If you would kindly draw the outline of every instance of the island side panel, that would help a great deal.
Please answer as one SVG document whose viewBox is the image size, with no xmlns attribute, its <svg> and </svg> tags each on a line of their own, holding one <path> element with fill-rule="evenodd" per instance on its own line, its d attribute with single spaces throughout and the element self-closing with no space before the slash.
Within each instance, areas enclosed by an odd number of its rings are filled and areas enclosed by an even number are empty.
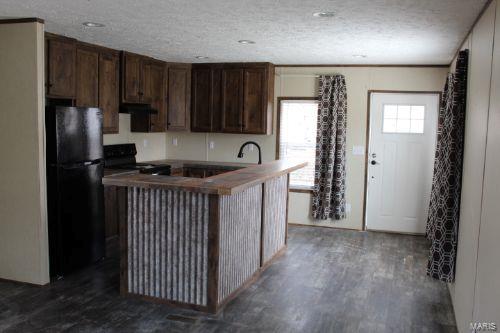
<svg viewBox="0 0 500 333">
<path fill-rule="evenodd" d="M 259 271 L 260 267 L 261 218 L 262 214 L 262 186 L 261 184 L 232 195 L 224 195 L 220 196 L 219 207 L 219 217 L 220 221 L 219 230 L 219 266 L 218 289 L 218 301 L 220 306 L 225 303 Z"/>
<path fill-rule="evenodd" d="M 280 251 L 284 249 L 286 245 L 287 229 L 287 221 L 288 181 L 288 175 L 282 175 L 282 176 L 274 178 L 264 183 L 263 202 L 262 244 L 262 252 L 261 265 L 264 266 L 277 255 Z"/>
<path fill-rule="evenodd" d="M 207 307 L 208 256 L 209 195 L 205 194 L 183 191 L 148 188 L 128 187 L 127 251 L 127 293 L 150 297 L 180 305 L 191 305 L 203 309 Z"/>
</svg>

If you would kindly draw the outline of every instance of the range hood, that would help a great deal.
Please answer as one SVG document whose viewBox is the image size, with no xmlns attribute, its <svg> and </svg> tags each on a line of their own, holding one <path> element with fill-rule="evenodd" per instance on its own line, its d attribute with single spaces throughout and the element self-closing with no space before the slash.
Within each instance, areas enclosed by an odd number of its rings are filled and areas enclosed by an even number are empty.
<svg viewBox="0 0 500 333">
<path fill-rule="evenodd" d="M 152 108 L 150 105 L 146 104 L 121 104 L 119 109 L 119 113 L 136 114 L 145 114 L 143 115 L 150 114 L 158 114 L 158 111 Z"/>
</svg>

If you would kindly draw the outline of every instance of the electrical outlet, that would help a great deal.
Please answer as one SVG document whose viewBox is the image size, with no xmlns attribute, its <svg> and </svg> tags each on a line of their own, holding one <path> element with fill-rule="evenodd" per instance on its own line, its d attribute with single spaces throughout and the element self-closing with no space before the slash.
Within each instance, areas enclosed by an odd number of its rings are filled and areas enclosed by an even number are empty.
<svg viewBox="0 0 500 333">
<path fill-rule="evenodd" d="M 350 203 L 346 203 L 346 213 L 350 213 L 351 211 L 351 204 Z"/>
<path fill-rule="evenodd" d="M 174 146 L 178 146 L 178 140 L 175 136 L 172 140 L 172 145 Z"/>
<path fill-rule="evenodd" d="M 148 141 L 149 140 L 145 139 L 143 141 L 143 146 L 145 149 L 148 145 Z"/>
<path fill-rule="evenodd" d="M 254 151 L 254 146 L 255 145 L 251 144 L 249 146 L 249 151 Z"/>
<path fill-rule="evenodd" d="M 210 141 L 209 143 L 209 147 L 212 151 L 215 147 L 215 142 L 214 141 Z"/>
</svg>

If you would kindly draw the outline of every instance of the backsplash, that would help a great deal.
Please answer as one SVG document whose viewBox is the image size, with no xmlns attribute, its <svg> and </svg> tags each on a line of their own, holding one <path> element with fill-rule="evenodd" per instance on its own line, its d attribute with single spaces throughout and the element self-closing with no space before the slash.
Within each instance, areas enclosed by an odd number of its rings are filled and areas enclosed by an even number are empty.
<svg viewBox="0 0 500 333">
<path fill-rule="evenodd" d="M 119 134 L 105 134 L 103 137 L 104 145 L 130 143 L 135 143 L 137 148 L 137 154 L 136 158 L 138 162 L 162 159 L 166 158 L 166 133 L 134 133 L 130 131 L 130 114 L 119 114 Z"/>
</svg>

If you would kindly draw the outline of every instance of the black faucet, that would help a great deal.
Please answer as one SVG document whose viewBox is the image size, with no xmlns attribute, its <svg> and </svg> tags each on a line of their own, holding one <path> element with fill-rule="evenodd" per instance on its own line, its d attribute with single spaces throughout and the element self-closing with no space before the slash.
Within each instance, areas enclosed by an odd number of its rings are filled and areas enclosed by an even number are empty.
<svg viewBox="0 0 500 333">
<path fill-rule="evenodd" d="M 237 156 L 238 158 L 242 158 L 244 154 L 243 153 L 243 149 L 244 149 L 246 145 L 252 144 L 256 146 L 258 150 L 258 158 L 259 156 L 258 164 L 262 164 L 261 155 L 261 150 L 260 145 L 253 141 L 247 141 L 240 147 L 239 152 Z"/>
</svg>

